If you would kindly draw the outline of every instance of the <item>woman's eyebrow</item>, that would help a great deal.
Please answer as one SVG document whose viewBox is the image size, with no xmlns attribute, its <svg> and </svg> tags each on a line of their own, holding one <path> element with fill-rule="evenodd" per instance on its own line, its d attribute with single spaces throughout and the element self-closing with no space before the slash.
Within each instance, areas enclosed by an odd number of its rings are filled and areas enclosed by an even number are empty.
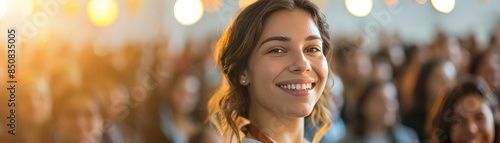
<svg viewBox="0 0 500 143">
<path fill-rule="evenodd" d="M 306 41 L 315 40 L 322 40 L 322 38 L 320 36 L 316 35 L 311 35 L 306 38 L 305 39 Z"/>
<path fill-rule="evenodd" d="M 287 42 L 291 41 L 291 38 L 286 36 L 272 36 L 274 37 L 270 37 L 265 40 L 261 43 L 259 47 L 266 43 L 267 42 L 274 41 L 278 41 Z M 306 41 L 315 40 L 322 40 L 320 36 L 316 35 L 311 35 L 305 38 Z"/>
<path fill-rule="evenodd" d="M 274 41 L 278 41 L 287 42 L 291 41 L 291 38 L 290 37 L 282 36 L 272 36 L 274 37 L 270 37 L 265 40 L 261 43 L 259 47 L 266 43 L 267 42 Z"/>
</svg>

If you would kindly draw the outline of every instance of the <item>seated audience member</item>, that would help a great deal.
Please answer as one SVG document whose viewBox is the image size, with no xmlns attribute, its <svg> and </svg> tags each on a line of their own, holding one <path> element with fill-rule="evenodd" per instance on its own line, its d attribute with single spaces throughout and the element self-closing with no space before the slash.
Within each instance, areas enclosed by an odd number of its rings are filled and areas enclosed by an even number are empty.
<svg viewBox="0 0 500 143">
<path fill-rule="evenodd" d="M 492 94 L 482 82 L 476 78 L 477 79 L 470 79 L 462 83 L 439 98 L 434 105 L 428 119 L 427 126 L 427 133 L 429 134 L 430 138 L 424 141 L 436 142 L 438 143 L 457 142 L 495 143 L 500 141 L 498 134 L 500 125 L 497 117 L 498 111 L 497 103 Z"/>
<path fill-rule="evenodd" d="M 397 92 L 395 86 L 390 82 L 376 81 L 378 82 L 373 82 L 369 85 L 361 96 L 358 101 L 353 124 L 350 125 L 346 137 L 340 142 L 345 143 L 415 143 L 419 142 L 417 135 L 414 130 L 399 123 L 399 114 L 398 116 L 399 103 L 397 99 Z"/>
<path fill-rule="evenodd" d="M 420 140 L 427 138 L 424 131 L 425 122 L 428 114 L 436 98 L 441 95 L 447 90 L 451 89 L 454 85 L 456 81 L 457 73 L 456 69 L 452 62 L 448 60 L 432 59 L 423 66 L 418 78 L 416 85 L 414 89 L 413 100 L 413 106 L 409 113 L 403 116 L 403 124 L 414 129 L 417 133 Z"/>
<path fill-rule="evenodd" d="M 476 75 L 484 79 L 486 82 L 489 88 L 492 90 L 493 94 L 497 96 L 497 99 L 500 95 L 500 56 L 490 50 L 487 50 L 475 56 L 472 62 L 472 63 L 470 71 L 471 74 Z"/>
<path fill-rule="evenodd" d="M 67 89 L 60 98 L 54 104 L 53 113 L 54 122 L 53 131 L 51 134 L 52 142 L 59 143 L 72 143 L 89 142 L 91 143 L 102 142 L 102 137 L 105 130 L 104 125 L 105 120 L 107 115 L 102 102 L 98 97 L 88 93 L 76 90 Z"/>
</svg>

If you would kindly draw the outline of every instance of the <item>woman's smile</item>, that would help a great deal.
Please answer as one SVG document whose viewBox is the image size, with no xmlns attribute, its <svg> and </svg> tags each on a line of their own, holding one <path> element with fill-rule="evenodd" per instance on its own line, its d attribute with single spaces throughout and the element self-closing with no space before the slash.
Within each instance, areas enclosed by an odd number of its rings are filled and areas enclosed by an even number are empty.
<svg viewBox="0 0 500 143">
<path fill-rule="evenodd" d="M 317 80 L 315 80 L 311 78 L 304 78 L 302 79 L 295 79 L 283 81 L 276 84 L 276 86 L 285 92 L 296 96 L 307 96 L 313 93 L 314 88 Z"/>
</svg>

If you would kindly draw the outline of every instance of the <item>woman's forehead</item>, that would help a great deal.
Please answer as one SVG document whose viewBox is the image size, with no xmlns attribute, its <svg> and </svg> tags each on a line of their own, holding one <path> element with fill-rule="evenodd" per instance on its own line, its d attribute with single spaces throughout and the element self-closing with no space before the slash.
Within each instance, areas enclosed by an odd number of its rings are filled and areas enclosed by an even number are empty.
<svg viewBox="0 0 500 143">
<path fill-rule="evenodd" d="M 320 35 L 319 30 L 309 13 L 303 10 L 299 9 L 293 10 L 281 10 L 274 13 L 270 15 L 264 24 L 264 29 L 261 38 L 265 38 L 271 36 L 291 36 L 293 41 L 294 36 L 305 36 L 303 37 L 296 37 L 301 39 L 311 35 Z"/>
</svg>

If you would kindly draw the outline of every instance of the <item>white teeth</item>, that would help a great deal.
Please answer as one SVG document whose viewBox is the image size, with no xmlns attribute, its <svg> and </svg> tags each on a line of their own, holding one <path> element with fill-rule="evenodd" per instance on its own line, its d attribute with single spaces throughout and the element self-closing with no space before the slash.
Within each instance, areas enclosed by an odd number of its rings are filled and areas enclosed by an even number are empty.
<svg viewBox="0 0 500 143">
<path fill-rule="evenodd" d="M 292 84 L 280 85 L 279 87 L 283 88 L 284 89 L 299 90 L 308 90 L 312 88 L 312 83 L 306 83 L 302 84 Z"/>
</svg>

